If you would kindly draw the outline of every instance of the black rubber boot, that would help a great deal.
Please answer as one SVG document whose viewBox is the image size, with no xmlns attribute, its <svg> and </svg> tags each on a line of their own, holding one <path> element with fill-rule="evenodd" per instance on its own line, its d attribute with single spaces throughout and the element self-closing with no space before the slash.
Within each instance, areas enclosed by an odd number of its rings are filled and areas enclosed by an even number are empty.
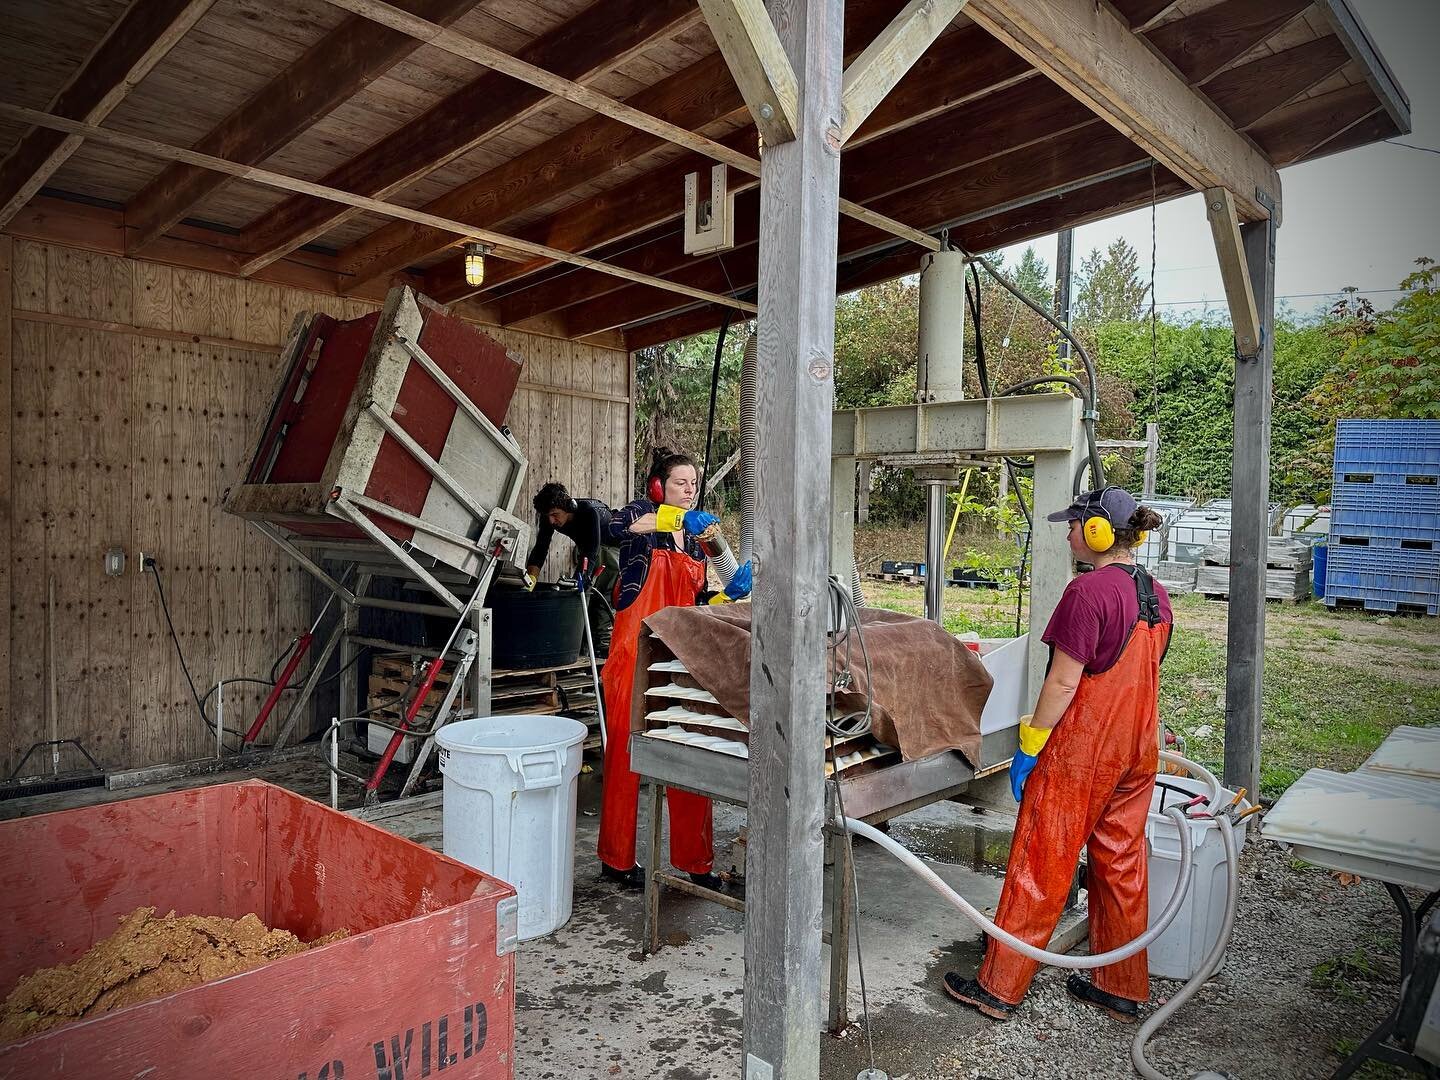
<svg viewBox="0 0 1440 1080">
<path fill-rule="evenodd" d="M 1012 1018 L 1017 1007 L 1001 1000 L 988 992 L 974 979 L 963 978 L 958 972 L 947 972 L 944 976 L 943 984 L 946 993 L 955 1000 L 975 1008 L 983 1015 L 995 1020 L 1006 1021 Z"/>
<path fill-rule="evenodd" d="M 1116 996 L 1100 989 L 1078 973 L 1073 973 L 1068 976 L 1066 987 L 1071 996 L 1082 1002 L 1102 1010 L 1123 1023 L 1135 1023 L 1139 1018 L 1139 1003 L 1132 1000 Z"/>
<path fill-rule="evenodd" d="M 601 879 L 613 882 L 630 891 L 643 891 L 645 883 L 645 872 L 643 866 L 639 864 L 627 870 L 619 870 L 602 862 L 600 875 Z"/>
<path fill-rule="evenodd" d="M 716 891 L 723 891 L 725 887 L 724 879 L 713 873 L 692 873 L 687 874 L 693 884 Z"/>
</svg>

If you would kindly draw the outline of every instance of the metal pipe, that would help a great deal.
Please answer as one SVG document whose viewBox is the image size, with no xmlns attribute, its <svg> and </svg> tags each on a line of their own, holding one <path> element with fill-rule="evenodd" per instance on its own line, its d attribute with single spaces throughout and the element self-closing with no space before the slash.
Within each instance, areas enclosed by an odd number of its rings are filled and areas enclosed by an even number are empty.
<svg viewBox="0 0 1440 1080">
<path fill-rule="evenodd" d="M 330 804 L 332 809 L 338 810 L 338 741 L 339 721 L 338 717 L 332 717 L 332 723 L 330 731 L 330 746 L 329 750 L 330 774 Z"/>
<path fill-rule="evenodd" d="M 944 536 L 946 524 L 946 503 L 947 485 L 945 481 L 927 479 L 925 483 L 927 504 L 926 521 L 926 562 L 925 617 L 937 623 L 943 623 L 943 601 L 945 584 L 944 551 Z"/>
</svg>

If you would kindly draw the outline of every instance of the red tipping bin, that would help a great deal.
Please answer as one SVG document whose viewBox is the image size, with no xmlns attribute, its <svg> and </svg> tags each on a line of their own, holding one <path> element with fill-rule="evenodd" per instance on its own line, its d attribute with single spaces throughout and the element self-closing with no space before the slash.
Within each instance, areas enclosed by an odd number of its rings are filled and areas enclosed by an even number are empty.
<svg viewBox="0 0 1440 1080">
<path fill-rule="evenodd" d="M 254 969 L 70 1024 L 0 1047 L 0 1078 L 32 1080 L 59 1078 L 170 1080 L 233 1077 L 297 1080 L 395 1080 L 432 1075 L 450 1080 L 491 1080 L 513 1076 L 515 891 L 510 885 L 404 839 L 272 785 L 250 780 L 0 822 L 0 889 L 5 909 L 0 928 L 0 995 L 36 969 L 73 961 L 116 929 L 119 917 L 139 907 L 238 918 L 253 912 L 268 926 L 290 931 L 306 942 L 344 927 L 349 937 Z"/>
</svg>

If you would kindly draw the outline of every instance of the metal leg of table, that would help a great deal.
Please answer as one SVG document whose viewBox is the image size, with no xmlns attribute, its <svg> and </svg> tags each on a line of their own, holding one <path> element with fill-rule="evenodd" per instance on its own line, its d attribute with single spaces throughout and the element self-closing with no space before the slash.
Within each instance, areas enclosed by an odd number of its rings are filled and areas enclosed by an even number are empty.
<svg viewBox="0 0 1440 1080">
<path fill-rule="evenodd" d="M 1367 1060 L 1374 1059 L 1407 1068 L 1423 1071 L 1426 1067 L 1415 1057 L 1386 1044 L 1396 1027 L 1400 1009 L 1399 1001 L 1382 1021 L 1332 1075 L 1332 1080 L 1345 1080 L 1353 1075 Z M 1415 962 L 1419 916 L 1400 886 L 1386 882 L 1385 886 L 1400 915 L 1401 929 L 1400 980 L 1402 990 Z M 1426 913 L 1434 902 L 1433 893 L 1420 910 Z"/>
<path fill-rule="evenodd" d="M 661 885 L 657 875 L 660 857 L 665 787 L 658 783 L 650 783 L 650 816 L 648 827 L 648 853 L 645 863 L 645 898 L 642 952 L 648 955 L 657 952 L 659 947 L 659 914 Z"/>
<path fill-rule="evenodd" d="M 829 829 L 829 838 L 832 852 L 831 891 L 829 1000 L 827 1031 L 832 1035 L 840 1035 L 848 1025 L 847 995 L 848 991 L 848 964 L 853 896 L 850 846 L 844 833 Z"/>
</svg>

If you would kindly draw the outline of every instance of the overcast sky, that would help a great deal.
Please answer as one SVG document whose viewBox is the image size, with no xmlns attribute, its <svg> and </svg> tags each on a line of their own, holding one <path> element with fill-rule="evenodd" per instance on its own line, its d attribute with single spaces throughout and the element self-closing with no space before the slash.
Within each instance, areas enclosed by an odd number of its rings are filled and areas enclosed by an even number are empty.
<svg viewBox="0 0 1440 1080">
<path fill-rule="evenodd" d="M 1360 288 L 1379 307 L 1395 301 L 1395 287 L 1421 255 L 1440 260 L 1440 155 L 1381 143 L 1282 170 L 1283 210 L 1277 245 L 1277 303 L 1288 302 L 1297 314 L 1308 314 L 1347 284 Z M 1440 150 L 1440 0 L 1350 0 L 1409 100 L 1414 131 L 1402 141 Z M 1163 314 L 1183 316 L 1223 309 L 1223 294 L 1203 202 L 1198 194 L 1161 204 L 1156 215 L 1158 250 L 1155 292 Z M 1075 230 L 1076 267 L 1084 254 L 1123 235 L 1139 253 L 1143 277 L 1150 274 L 1151 216 L 1148 208 Z M 1056 241 L 1049 237 L 1033 245 L 1054 271 Z M 1023 247 L 1006 252 L 1011 266 Z"/>
</svg>

